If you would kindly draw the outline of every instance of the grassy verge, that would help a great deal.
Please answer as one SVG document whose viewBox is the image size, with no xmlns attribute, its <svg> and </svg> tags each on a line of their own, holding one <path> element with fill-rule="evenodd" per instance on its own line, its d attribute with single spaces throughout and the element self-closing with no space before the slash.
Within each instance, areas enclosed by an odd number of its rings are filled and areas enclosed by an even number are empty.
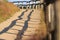
<svg viewBox="0 0 60 40">
<path fill-rule="evenodd" d="M 14 5 L 12 3 L 4 2 L 0 2 L 0 23 L 4 21 L 14 15 L 15 12 L 19 11 L 19 8 L 18 8 Z"/>
</svg>

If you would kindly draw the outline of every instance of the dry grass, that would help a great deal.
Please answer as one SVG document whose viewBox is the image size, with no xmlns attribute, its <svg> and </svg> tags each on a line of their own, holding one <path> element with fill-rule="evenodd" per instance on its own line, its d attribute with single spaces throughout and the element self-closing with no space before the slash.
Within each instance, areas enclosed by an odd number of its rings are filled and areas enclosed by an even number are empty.
<svg viewBox="0 0 60 40">
<path fill-rule="evenodd" d="M 15 12 L 19 11 L 19 8 L 18 8 L 14 5 L 11 3 L 5 2 L 1 2 L 0 0 L 0 23 L 11 17 Z"/>
</svg>

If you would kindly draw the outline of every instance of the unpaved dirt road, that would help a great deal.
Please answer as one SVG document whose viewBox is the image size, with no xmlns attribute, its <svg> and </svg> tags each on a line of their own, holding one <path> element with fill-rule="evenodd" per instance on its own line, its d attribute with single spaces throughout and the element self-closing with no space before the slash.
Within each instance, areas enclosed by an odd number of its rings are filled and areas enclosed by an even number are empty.
<svg viewBox="0 0 60 40">
<path fill-rule="evenodd" d="M 46 26 L 44 22 L 44 16 L 42 10 L 40 10 L 32 9 L 34 10 L 30 9 L 29 10 L 25 10 L 25 11 L 22 10 L 20 14 L 19 12 L 19 15 L 16 19 L 12 21 L 8 27 L 4 27 L 2 26 L 1 25 L 2 29 L 0 29 L 0 40 L 32 40 L 39 39 L 40 36 L 42 38 L 46 36 L 47 31 L 46 30 Z M 12 17 L 11 21 L 13 19 Z M 15 17 L 14 16 L 14 18 L 15 18 Z M 37 39 L 37 37 L 38 37 L 38 38 Z"/>
</svg>

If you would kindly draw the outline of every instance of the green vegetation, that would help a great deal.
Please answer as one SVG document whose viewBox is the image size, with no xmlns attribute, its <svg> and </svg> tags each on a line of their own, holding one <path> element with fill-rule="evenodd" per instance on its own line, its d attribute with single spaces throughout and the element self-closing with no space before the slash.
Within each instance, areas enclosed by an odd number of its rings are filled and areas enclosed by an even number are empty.
<svg viewBox="0 0 60 40">
<path fill-rule="evenodd" d="M 0 23 L 11 17 L 13 15 L 14 15 L 15 12 L 19 11 L 19 8 L 14 5 L 11 3 L 0 1 Z M 6 1 L 7 0 L 5 0 L 5 1 Z"/>
</svg>

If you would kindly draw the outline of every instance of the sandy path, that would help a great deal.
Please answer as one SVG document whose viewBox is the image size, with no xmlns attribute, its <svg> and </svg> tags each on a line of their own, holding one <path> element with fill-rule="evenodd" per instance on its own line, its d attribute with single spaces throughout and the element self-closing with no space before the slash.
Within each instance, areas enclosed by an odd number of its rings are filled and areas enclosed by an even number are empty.
<svg viewBox="0 0 60 40">
<path fill-rule="evenodd" d="M 38 10 L 23 10 L 21 11 L 11 18 L 13 20 L 11 21 L 8 19 L 9 20 L 6 22 L 10 23 L 8 21 L 9 21 L 12 23 L 10 25 L 6 23 L 8 26 L 6 27 L 1 26 L 2 29 L 0 29 L 1 33 L 0 31 L 0 39 L 7 40 L 16 40 L 14 39 L 19 40 L 34 40 L 33 37 L 37 32 L 36 29 L 40 28 L 41 29 L 42 28 L 47 28 L 44 26 L 40 27 L 40 25 L 39 24 L 41 23 L 41 19 L 40 15 L 41 17 L 41 12 Z M 42 36 L 43 36 L 47 33 L 44 34 L 42 35 L 42 32 L 44 33 L 44 31 L 45 30 L 46 33 L 46 31 L 46 29 L 45 29 L 43 30 L 41 30 L 41 32 L 39 31 L 41 36 Z M 17 17 L 16 18 L 16 16 L 17 16 Z M 43 19 L 43 18 L 42 17 L 42 19 Z M 4 26 L 5 26 L 5 25 L 4 24 Z"/>
</svg>

